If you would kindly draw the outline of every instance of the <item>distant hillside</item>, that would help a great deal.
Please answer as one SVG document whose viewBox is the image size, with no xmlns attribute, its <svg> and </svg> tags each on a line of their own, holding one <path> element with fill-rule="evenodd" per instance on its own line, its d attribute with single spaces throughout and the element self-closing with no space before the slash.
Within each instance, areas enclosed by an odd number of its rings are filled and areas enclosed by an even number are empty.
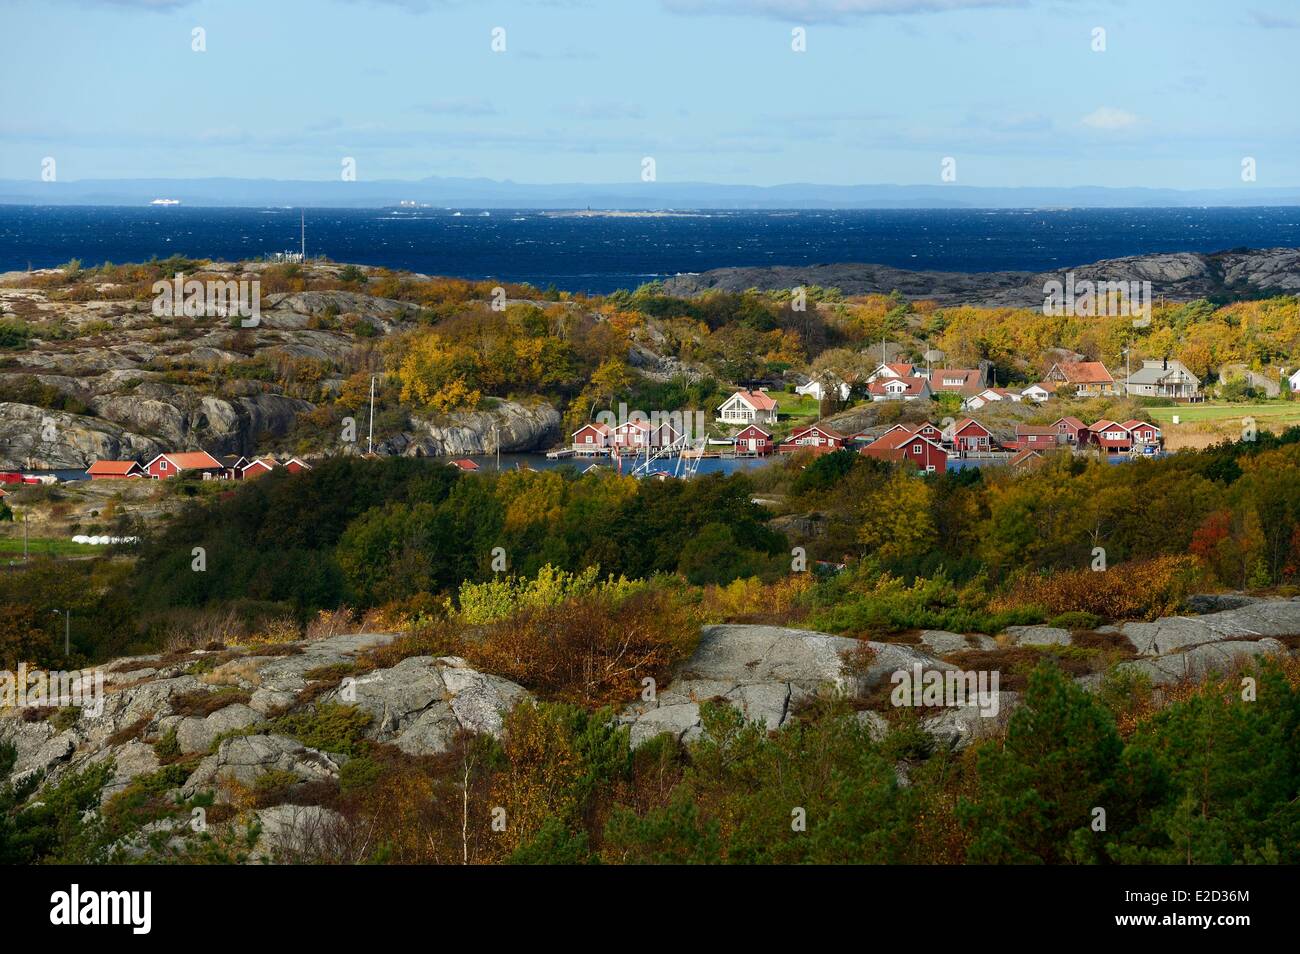
<svg viewBox="0 0 1300 954">
<path fill-rule="evenodd" d="M 1171 301 L 1230 300 L 1300 292 L 1300 248 L 1225 251 L 1208 254 L 1178 253 L 1137 256 L 1108 260 L 1055 272 L 998 272 L 980 273 L 913 271 L 872 264 L 831 264 L 802 267 L 784 266 L 716 269 L 700 273 L 676 276 L 664 282 L 666 294 L 688 296 L 715 289 L 736 292 L 748 289 L 773 290 L 815 286 L 838 289 L 846 295 L 888 294 L 896 290 L 910 300 L 931 299 L 943 304 L 1031 307 L 1042 306 L 1046 281 L 1063 281 L 1065 271 L 1072 271 L 1077 281 L 1151 281 L 1153 294 Z"/>
</svg>

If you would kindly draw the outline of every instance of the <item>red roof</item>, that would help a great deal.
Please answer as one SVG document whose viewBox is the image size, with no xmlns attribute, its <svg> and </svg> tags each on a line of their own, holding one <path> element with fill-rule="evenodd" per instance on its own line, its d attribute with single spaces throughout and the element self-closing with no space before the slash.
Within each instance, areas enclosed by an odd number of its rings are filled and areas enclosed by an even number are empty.
<svg viewBox="0 0 1300 954">
<path fill-rule="evenodd" d="M 1070 384 L 1114 384 L 1113 378 L 1101 362 L 1085 361 L 1083 362 L 1059 362 L 1056 367 Z"/>
<path fill-rule="evenodd" d="M 1055 437 L 1057 433 L 1056 428 L 1051 426 L 1040 426 L 1036 425 L 1016 424 L 1016 436 L 1022 436 L 1034 435 Z"/>
<path fill-rule="evenodd" d="M 740 396 L 752 407 L 757 410 L 772 410 L 777 408 L 777 403 L 766 392 L 758 391 L 739 390 L 735 393 Z"/>
<path fill-rule="evenodd" d="M 1036 449 L 1026 447 L 1018 452 L 1009 459 L 1008 463 L 1013 466 L 1022 464 L 1029 460 L 1036 458 L 1041 459 L 1041 453 Z"/>
<path fill-rule="evenodd" d="M 1148 422 L 1142 421 L 1138 419 L 1131 419 L 1124 422 L 1121 426 L 1131 431 L 1137 428 L 1149 428 L 1158 432 L 1161 429 Z"/>
<path fill-rule="evenodd" d="M 868 392 L 872 394 L 920 394 L 928 386 L 928 382 L 922 378 L 903 376 L 898 378 L 878 378 L 867 385 Z M 890 384 L 897 385 L 902 383 L 906 387 L 901 391 L 896 390 L 890 391 L 885 386 Z"/>
<path fill-rule="evenodd" d="M 1087 429 L 1087 427 L 1082 420 L 1076 417 L 1069 416 L 1061 418 L 1054 422 L 1053 426 L 1058 426 L 1063 423 L 1075 430 Z"/>
<path fill-rule="evenodd" d="M 948 392 L 973 392 L 979 388 L 980 380 L 980 371 L 970 369 L 955 369 L 937 368 L 931 370 L 929 378 L 930 386 L 933 391 Z M 961 377 L 960 383 L 946 384 L 945 379 L 954 380 Z"/>
<path fill-rule="evenodd" d="M 165 457 L 181 470 L 190 469 L 223 469 L 224 465 L 213 456 L 204 451 L 172 453 L 158 455 Z"/>
<path fill-rule="evenodd" d="M 908 377 L 912 376 L 916 366 L 909 363 L 887 363 L 884 366 L 902 377 Z"/>
<path fill-rule="evenodd" d="M 120 461 L 116 460 L 97 460 L 85 471 L 89 475 L 120 476 L 126 476 L 134 469 L 139 470 L 139 464 L 133 460 Z"/>
<path fill-rule="evenodd" d="M 474 461 L 466 458 L 467 459 L 457 459 L 450 461 L 451 465 L 463 471 L 476 471 L 480 469 L 478 464 Z"/>
<path fill-rule="evenodd" d="M 986 434 L 991 436 L 991 432 L 986 427 L 975 420 L 970 418 L 966 418 L 953 425 L 952 433 L 955 435 L 960 433 L 971 425 L 976 426 Z"/>
<path fill-rule="evenodd" d="M 847 440 L 844 435 L 833 429 L 820 424 L 811 424 L 792 432 L 786 440 L 786 444 L 794 441 L 798 438 L 814 430 L 829 438 L 842 441 Z"/>
</svg>

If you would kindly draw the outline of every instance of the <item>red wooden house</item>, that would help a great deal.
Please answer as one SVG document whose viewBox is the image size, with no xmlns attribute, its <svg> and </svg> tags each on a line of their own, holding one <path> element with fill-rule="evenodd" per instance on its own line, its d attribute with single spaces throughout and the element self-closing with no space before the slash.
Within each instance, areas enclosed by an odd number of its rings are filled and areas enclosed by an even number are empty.
<svg viewBox="0 0 1300 954">
<path fill-rule="evenodd" d="M 464 472 L 476 472 L 481 468 L 476 461 L 466 458 L 460 459 L 453 459 L 448 464 Z"/>
<path fill-rule="evenodd" d="M 776 449 L 772 434 L 752 423 L 740 431 L 734 438 L 734 450 L 737 455 L 744 455 L 765 456 L 772 453 Z"/>
<path fill-rule="evenodd" d="M 682 440 L 679 432 L 668 423 L 661 423 L 656 427 L 646 420 L 640 419 L 632 419 L 618 426 L 613 432 L 613 446 L 619 453 L 640 452 L 648 447 L 654 449 L 671 446 Z"/>
<path fill-rule="evenodd" d="M 1162 443 L 1162 430 L 1153 424 L 1135 419 L 1130 419 L 1121 425 L 1129 431 L 1135 444 L 1158 446 Z"/>
<path fill-rule="evenodd" d="M 1076 417 L 1062 417 L 1053 423 L 1052 427 L 1064 438 L 1064 443 L 1075 446 L 1083 446 L 1089 442 L 1089 429 L 1083 421 Z"/>
<path fill-rule="evenodd" d="M 225 471 L 221 461 L 204 451 L 195 452 L 169 453 L 159 454 L 143 467 L 148 476 L 158 479 L 165 479 L 179 476 L 182 472 L 191 471 L 200 473 L 207 477 L 221 477 Z"/>
<path fill-rule="evenodd" d="M 612 444 L 614 430 L 602 422 L 586 423 L 571 435 L 571 445 L 573 450 L 580 455 L 605 453 Z"/>
<path fill-rule="evenodd" d="M 1054 426 L 1044 426 L 1016 424 L 1016 443 L 1019 448 L 1028 448 L 1041 451 L 1053 449 L 1058 445 L 1057 430 Z"/>
<path fill-rule="evenodd" d="M 818 454 L 829 453 L 844 447 L 846 437 L 833 429 L 820 424 L 812 424 L 793 431 L 786 440 L 779 445 L 778 452 L 787 453 L 805 450 L 810 450 Z"/>
<path fill-rule="evenodd" d="M 861 449 L 860 453 L 866 456 L 906 463 L 925 473 L 945 474 L 948 460 L 948 452 L 936 442 L 918 433 L 908 434 L 894 431 Z"/>
<path fill-rule="evenodd" d="M 278 464 L 274 457 L 267 456 L 260 458 L 256 458 L 249 462 L 244 468 L 242 472 L 242 479 L 248 480 L 263 476 L 273 470 Z"/>
<path fill-rule="evenodd" d="M 289 473 L 295 474 L 312 469 L 311 465 L 297 457 L 293 456 L 283 462 L 282 465 Z"/>
<path fill-rule="evenodd" d="M 963 454 L 971 452 L 987 452 L 995 446 L 995 442 L 991 432 L 980 423 L 970 418 L 966 418 L 952 425 L 944 434 L 948 441 L 959 454 Z"/>
<path fill-rule="evenodd" d="M 1123 425 L 1106 419 L 1092 423 L 1089 428 L 1092 443 L 1109 453 L 1122 453 L 1131 450 L 1133 443 L 1133 437 L 1127 428 Z"/>
<path fill-rule="evenodd" d="M 95 460 L 85 473 L 92 480 L 141 478 L 145 476 L 145 472 L 135 460 Z"/>
</svg>

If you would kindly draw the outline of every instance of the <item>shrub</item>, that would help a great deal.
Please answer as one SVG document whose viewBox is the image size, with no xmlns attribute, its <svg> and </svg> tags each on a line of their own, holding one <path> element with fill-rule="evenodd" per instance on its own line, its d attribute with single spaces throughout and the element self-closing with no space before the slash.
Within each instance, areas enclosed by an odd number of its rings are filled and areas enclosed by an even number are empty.
<svg viewBox="0 0 1300 954">
<path fill-rule="evenodd" d="M 1048 626 L 1075 631 L 1096 629 L 1103 622 L 1102 618 L 1092 613 L 1079 611 L 1070 611 L 1056 616 L 1049 621 Z"/>
<path fill-rule="evenodd" d="M 673 667 L 692 652 L 698 637 L 698 621 L 676 596 L 664 590 L 651 590 L 615 604 L 607 595 L 593 594 L 557 605 L 527 608 L 511 618 L 488 625 L 477 639 L 466 644 L 463 653 L 472 665 L 521 684 L 546 700 L 575 703 L 590 708 L 625 703 L 642 691 L 642 679 L 649 676 L 661 684 L 667 681 Z"/>
<path fill-rule="evenodd" d="M 321 703 L 309 709 L 280 716 L 269 723 L 269 727 L 272 732 L 290 736 L 307 746 L 327 752 L 356 756 L 360 751 L 364 741 L 364 733 L 371 720 L 371 714 L 365 710 L 352 706 L 333 703 Z"/>
<path fill-rule="evenodd" d="M 1022 577 L 1011 586 L 1006 594 L 991 604 L 992 609 L 1006 611 L 1029 604 L 1041 606 L 1051 615 L 1081 612 L 1109 620 L 1138 618 L 1149 619 L 1176 613 L 1198 575 L 1198 564 L 1192 556 L 1159 556 L 1147 561 L 1120 563 L 1098 573 L 1089 569 L 1068 570 Z"/>
</svg>

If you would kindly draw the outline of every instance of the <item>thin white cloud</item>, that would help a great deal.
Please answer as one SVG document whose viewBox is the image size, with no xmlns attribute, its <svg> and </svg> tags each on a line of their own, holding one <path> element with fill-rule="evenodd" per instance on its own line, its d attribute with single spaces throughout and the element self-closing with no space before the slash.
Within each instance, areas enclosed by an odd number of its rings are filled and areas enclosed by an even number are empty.
<svg viewBox="0 0 1300 954">
<path fill-rule="evenodd" d="M 1258 27 L 1271 30 L 1291 30 L 1300 29 L 1300 19 L 1282 16 L 1262 11 L 1252 10 L 1250 14 L 1251 21 Z"/>
<path fill-rule="evenodd" d="M 1132 113 L 1114 107 L 1102 106 L 1082 118 L 1080 122 L 1084 125 L 1097 130 L 1112 131 L 1131 128 L 1139 124 L 1139 118 Z"/>
</svg>

